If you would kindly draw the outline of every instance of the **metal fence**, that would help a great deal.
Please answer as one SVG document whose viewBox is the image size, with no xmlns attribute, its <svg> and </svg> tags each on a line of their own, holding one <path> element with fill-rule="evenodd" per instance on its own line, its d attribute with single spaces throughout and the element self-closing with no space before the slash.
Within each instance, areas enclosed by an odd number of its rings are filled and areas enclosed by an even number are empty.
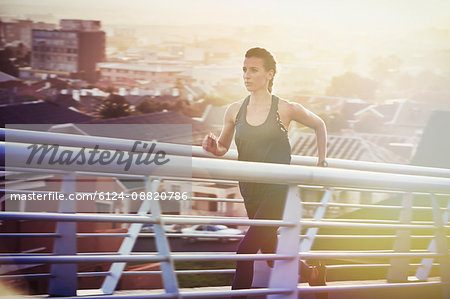
<svg viewBox="0 0 450 299">
<path fill-rule="evenodd" d="M 113 165 L 94 166 L 90 165 L 41 165 L 30 163 L 25 169 L 23 162 L 32 144 L 58 144 L 61 148 L 71 150 L 99 146 L 99 155 L 108 150 L 121 150 L 128 153 L 133 141 L 120 139 L 6 129 L 1 129 L 0 133 L 7 141 L 0 144 L 0 155 L 7 158 L 3 172 L 59 174 L 63 176 L 61 192 L 65 194 L 76 193 L 76 176 L 80 174 L 93 176 L 128 177 L 141 177 L 145 182 L 146 191 L 155 192 L 164 179 L 235 183 L 243 181 L 290 185 L 283 220 L 252 220 L 230 217 L 209 217 L 162 214 L 159 200 L 143 200 L 137 214 L 76 213 L 75 201 L 61 200 L 57 213 L 26 212 L 0 212 L 0 221 L 18 220 L 23 221 L 36 220 L 57 222 L 55 233 L 1 233 L 0 238 L 54 238 L 53 254 L 9 253 L 0 255 L 0 264 L 52 264 L 50 273 L 25 274 L 20 277 L 49 278 L 49 294 L 56 296 L 73 296 L 89 298 L 86 292 L 77 291 L 77 277 L 104 276 L 104 281 L 97 293 L 107 298 L 114 293 L 122 275 L 161 275 L 165 287 L 158 295 L 127 295 L 123 298 L 203 298 L 251 295 L 266 295 L 270 298 L 294 298 L 312 292 L 342 292 L 367 289 L 390 288 L 441 287 L 443 298 L 450 298 L 450 259 L 448 249 L 448 223 L 450 204 L 450 170 L 431 168 L 329 159 L 329 168 L 309 167 L 315 164 L 314 158 L 294 156 L 290 165 L 235 161 L 237 152 L 232 151 L 220 160 L 203 153 L 202 148 L 171 144 L 158 144 L 171 158 L 171 164 L 154 167 L 134 164 L 130 172 Z M 256 254 L 171 252 L 168 238 L 181 235 L 165 233 L 163 224 L 206 224 L 280 226 L 276 254 Z M 178 285 L 177 275 L 190 274 L 233 273 L 233 269 L 197 270 L 175 270 L 174 263 L 178 261 L 218 261 L 235 260 L 275 261 L 273 269 L 265 268 L 266 262 L 256 262 L 254 266 L 260 269 L 254 279 L 255 288 L 244 290 L 182 292 Z M 345 261 L 328 266 L 329 270 L 352 271 L 356 269 L 388 268 L 386 283 L 327 286 L 314 287 L 298 285 L 299 259 Z M 353 250 L 317 250 L 313 248 L 317 240 L 340 240 L 365 239 L 393 240 L 393 247 L 388 250 L 361 249 Z M 77 253 L 77 237 L 123 237 L 122 245 L 117 253 Z M 363 210 L 398 210 L 398 219 L 351 219 L 326 217 L 334 209 Z M 398 204 L 390 205 L 337 202 L 335 197 L 342 192 L 389 194 Z M 76 233 L 76 222 L 129 223 L 128 233 Z M 140 233 L 142 225 L 153 223 L 157 253 L 135 253 L 132 249 L 138 237 L 149 234 Z M 111 262 L 110 271 L 77 273 L 77 263 Z M 161 271 L 125 271 L 126 262 L 160 262 Z M 209 198 L 189 196 L 189 200 L 241 203 L 241 199 Z M 307 201 L 299 195 L 309 191 L 321 191 L 320 201 Z M 432 221 L 414 221 L 413 214 L 419 210 L 432 214 Z M 192 166 L 192 177 L 180 176 L 180 166 L 187 162 Z M 426 240 L 429 246 L 421 250 L 411 249 L 411 240 Z M 440 275 L 439 281 L 428 281 L 432 267 L 438 267 Z M 347 234 L 319 234 L 320 230 L 339 229 Z M 417 283 L 408 280 L 411 266 L 416 270 Z M 33 190 L 2 190 L 12 192 L 44 192 Z M 377 229 L 392 234 L 369 234 Z M 1 279 L 14 279 L 15 275 L 2 275 Z M 306 210 L 311 211 L 311 218 L 302 216 Z M 216 236 L 226 238 L 232 236 Z"/>
</svg>

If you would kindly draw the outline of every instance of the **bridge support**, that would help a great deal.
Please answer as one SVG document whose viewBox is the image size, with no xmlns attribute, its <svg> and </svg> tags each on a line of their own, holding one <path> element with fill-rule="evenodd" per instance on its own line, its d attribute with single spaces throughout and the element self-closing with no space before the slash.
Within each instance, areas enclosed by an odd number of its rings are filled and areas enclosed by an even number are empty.
<svg viewBox="0 0 450 299">
<path fill-rule="evenodd" d="M 269 288 L 289 288 L 293 290 L 289 295 L 270 295 L 266 297 L 269 299 L 297 299 L 298 297 L 297 286 L 299 278 L 299 245 L 301 228 L 300 224 L 301 216 L 301 203 L 298 194 L 298 187 L 295 185 L 291 185 L 288 190 L 286 203 L 282 221 L 296 223 L 296 227 L 281 227 L 279 230 L 280 233 L 278 239 L 277 249 L 276 253 L 279 254 L 290 255 L 294 257 L 292 260 L 279 260 L 275 261 L 273 270 L 269 282 Z"/>
<path fill-rule="evenodd" d="M 154 220 L 158 222 L 154 224 L 155 242 L 157 247 L 158 253 L 169 258 L 170 260 L 170 249 L 169 244 L 163 229 L 163 224 L 161 220 L 161 213 L 159 203 L 160 201 L 144 199 L 137 213 L 139 216 L 147 215 L 150 210 L 153 221 Z M 113 294 L 121 277 L 127 263 L 113 263 L 110 269 L 110 275 L 105 278 L 102 287 L 102 292 L 105 294 Z M 168 261 L 166 262 L 161 262 L 162 275 L 165 289 L 167 293 L 173 293 L 178 294 L 178 286 L 172 261 Z M 119 254 L 131 254 L 139 233 L 140 233 L 143 223 L 132 223 L 128 230 L 129 236 L 125 238 L 119 250 Z M 160 181 L 158 180 L 150 180 L 147 178 L 145 179 L 146 189 L 148 193 L 157 191 Z"/>
<path fill-rule="evenodd" d="M 387 282 L 404 282 L 408 281 L 409 258 L 395 258 L 390 260 L 391 266 L 388 271 L 387 278 Z M 397 230 L 396 237 L 393 248 L 394 252 L 409 252 L 411 244 L 411 231 L 408 229 L 400 229 L 402 230 Z M 412 202 L 413 196 L 410 192 L 403 195 L 402 208 L 400 211 L 399 218 L 400 224 L 410 224 L 412 217 Z"/>
<path fill-rule="evenodd" d="M 436 246 L 437 252 L 441 255 L 439 259 L 440 261 L 441 282 L 446 284 L 442 288 L 442 298 L 450 298 L 450 256 L 448 250 L 447 235 L 445 229 L 445 225 L 444 218 L 446 215 L 442 215 L 440 206 L 434 194 L 432 194 L 431 202 L 432 204 L 433 217 L 436 225 L 438 229 L 435 234 Z M 448 217 L 448 209 L 447 211 L 447 215 Z"/>
<path fill-rule="evenodd" d="M 49 296 L 77 296 L 77 264 L 52 264 L 51 269 L 51 277 L 49 283 Z M 76 228 L 76 222 L 57 222 L 56 233 L 61 236 L 55 239 L 53 253 L 56 255 L 76 255 L 77 251 Z M 65 196 L 65 200 L 59 201 L 58 213 L 76 213 L 76 201 L 67 199 L 68 194 L 75 194 L 75 174 L 73 173 L 63 175 L 63 179 L 61 191 Z"/>
</svg>

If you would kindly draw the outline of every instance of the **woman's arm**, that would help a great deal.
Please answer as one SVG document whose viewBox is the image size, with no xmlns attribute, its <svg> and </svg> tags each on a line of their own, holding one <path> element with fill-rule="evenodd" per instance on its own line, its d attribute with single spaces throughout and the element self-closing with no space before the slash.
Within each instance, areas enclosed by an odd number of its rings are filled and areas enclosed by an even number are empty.
<svg viewBox="0 0 450 299">
<path fill-rule="evenodd" d="M 318 152 L 318 165 L 325 161 L 327 152 L 327 131 L 326 126 L 323 120 L 318 116 L 301 105 L 301 104 L 289 102 L 290 106 L 289 112 L 291 120 L 294 120 L 307 126 L 315 130 Z"/>
<path fill-rule="evenodd" d="M 223 127 L 220 135 L 218 139 L 211 133 L 204 138 L 202 145 L 203 149 L 217 156 L 223 156 L 229 149 L 234 135 L 235 121 L 235 111 L 237 103 L 233 103 L 227 107 L 224 117 L 223 123 Z"/>
</svg>

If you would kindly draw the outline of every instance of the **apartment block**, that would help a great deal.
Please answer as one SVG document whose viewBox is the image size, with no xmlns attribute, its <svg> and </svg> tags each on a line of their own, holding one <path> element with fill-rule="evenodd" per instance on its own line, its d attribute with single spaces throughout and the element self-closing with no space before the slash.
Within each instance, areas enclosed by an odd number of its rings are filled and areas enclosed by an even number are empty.
<svg viewBox="0 0 450 299">
<path fill-rule="evenodd" d="M 25 45 L 29 47 L 31 44 L 31 32 L 33 24 L 32 20 L 19 20 L 14 22 L 0 22 L 0 38 L 4 43 L 8 43 L 16 41 L 21 41 Z"/>
<path fill-rule="evenodd" d="M 1 42 L 5 43 L 10 43 L 18 41 L 22 42 L 26 47 L 31 47 L 32 41 L 32 29 L 41 29 L 52 30 L 56 29 L 56 25 L 48 23 L 40 22 L 34 22 L 30 20 L 17 20 L 9 22 L 0 21 L 0 38 Z"/>
<path fill-rule="evenodd" d="M 178 77 L 176 76 L 185 71 L 188 67 L 180 66 L 158 65 L 132 64 L 124 63 L 99 63 L 98 66 L 102 80 L 106 80 L 118 86 L 131 86 L 135 82 L 142 81 L 140 82 L 155 83 L 167 83 L 174 84 Z"/>
<path fill-rule="evenodd" d="M 106 43 L 105 32 L 100 30 L 101 28 L 100 21 L 82 20 L 61 20 L 60 25 L 61 29 L 57 30 L 44 30 L 36 29 L 32 31 L 32 50 L 31 69 L 35 71 L 38 70 L 58 72 L 70 76 L 78 76 L 87 80 L 94 80 L 96 76 L 96 64 L 105 59 L 105 45 Z"/>
</svg>

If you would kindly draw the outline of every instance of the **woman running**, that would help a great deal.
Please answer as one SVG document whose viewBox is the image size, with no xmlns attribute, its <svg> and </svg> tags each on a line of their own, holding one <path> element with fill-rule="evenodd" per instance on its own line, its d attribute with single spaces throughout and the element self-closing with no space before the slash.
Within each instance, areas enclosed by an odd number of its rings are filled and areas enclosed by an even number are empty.
<svg viewBox="0 0 450 299">
<path fill-rule="evenodd" d="M 252 48 L 246 52 L 243 68 L 243 76 L 245 85 L 250 94 L 243 100 L 231 104 L 227 107 L 224 117 L 223 128 L 218 139 L 211 133 L 204 138 L 202 146 L 207 151 L 217 156 L 222 156 L 228 151 L 234 134 L 238 153 L 238 160 L 271 163 L 290 164 L 291 158 L 291 149 L 288 138 L 287 130 L 291 121 L 296 121 L 315 130 L 318 152 L 318 166 L 326 167 L 326 148 L 327 138 L 326 127 L 322 119 L 299 104 L 282 99 L 272 94 L 273 79 L 276 73 L 276 61 L 270 52 L 262 48 Z M 288 185 L 240 182 L 239 185 L 249 219 L 264 219 L 281 220 L 284 208 Z M 277 227 L 269 227 L 251 226 L 238 246 L 237 254 L 255 254 L 260 250 L 264 253 L 275 253 L 277 241 Z M 251 287 L 253 279 L 253 261 L 238 261 L 233 282 L 232 289 L 247 289 Z M 301 262 L 302 278 L 307 277 L 311 285 L 325 285 L 325 273 L 323 268 L 319 270 Z M 268 261 L 269 266 L 273 267 L 273 261 Z"/>
</svg>

